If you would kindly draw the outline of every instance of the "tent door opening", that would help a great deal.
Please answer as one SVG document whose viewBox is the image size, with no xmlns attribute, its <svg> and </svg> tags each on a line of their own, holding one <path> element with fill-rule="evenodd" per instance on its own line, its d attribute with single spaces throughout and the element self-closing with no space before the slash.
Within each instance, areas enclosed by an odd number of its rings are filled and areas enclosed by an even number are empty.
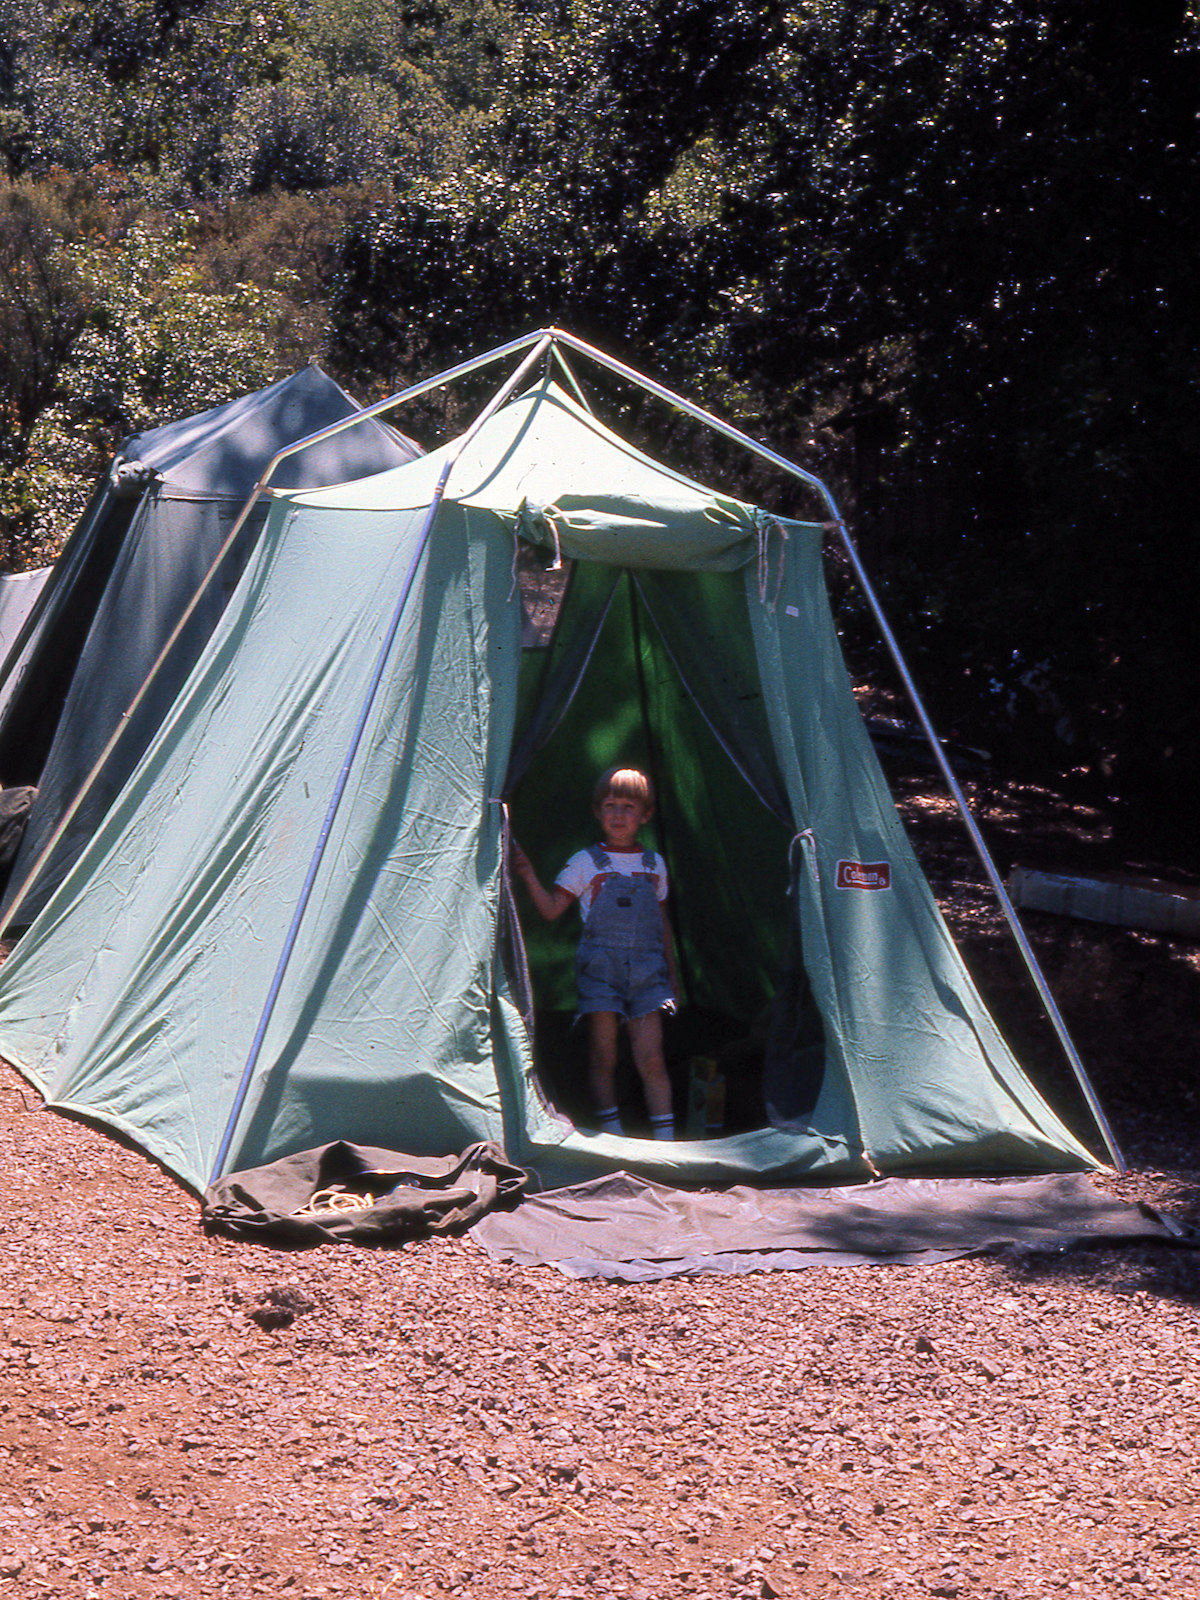
<svg viewBox="0 0 1200 1600">
<path fill-rule="evenodd" d="M 614 763 L 642 768 L 655 784 L 656 810 L 641 839 L 666 861 L 682 993 L 680 1013 L 664 1022 L 664 1043 L 678 1116 L 684 1110 L 693 1058 L 714 1060 L 725 1083 L 725 1129 L 733 1132 L 799 1116 L 816 1102 L 824 1065 L 823 1029 L 805 978 L 794 917 L 789 914 L 791 827 L 771 745 L 741 576 L 737 573 L 630 571 L 582 562 L 573 564 L 547 648 L 525 650 L 507 791 L 515 834 L 548 885 L 571 854 L 597 838 L 591 798 L 597 775 Z M 543 924 L 516 890 L 534 998 L 534 1054 L 543 1091 L 558 1110 L 587 1127 L 587 1026 L 573 1026 L 578 912 L 570 909 L 557 924 Z M 618 1080 L 625 1126 L 632 1133 L 646 1128 L 639 1086 L 628 1059 Z"/>
</svg>

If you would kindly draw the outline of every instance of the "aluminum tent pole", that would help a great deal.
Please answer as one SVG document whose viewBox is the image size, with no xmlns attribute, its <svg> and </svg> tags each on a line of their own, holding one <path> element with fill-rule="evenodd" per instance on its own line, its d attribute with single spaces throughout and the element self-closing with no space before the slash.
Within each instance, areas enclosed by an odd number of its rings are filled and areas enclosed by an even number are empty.
<svg viewBox="0 0 1200 1600">
<path fill-rule="evenodd" d="M 1037 959 L 1013 903 L 927 713 L 919 693 L 846 526 L 835 510 L 834 521 L 841 541 L 923 729 L 935 759 L 959 811 L 1051 1023 L 1118 1172 L 1123 1174 L 1128 1170 L 1112 1130 Z"/>
<path fill-rule="evenodd" d="M 464 376 L 535 345 L 542 350 L 552 336 L 548 330 L 539 330 L 508 342 L 384 398 L 281 449 L 268 463 L 247 504 L 246 511 L 266 485 L 277 466 L 284 460 L 299 452 L 430 391 L 446 386 Z"/>
<path fill-rule="evenodd" d="M 120 739 L 235 542 L 251 512 L 279 465 L 291 456 L 420 395 L 529 346 L 542 336 L 536 333 L 511 342 L 410 387 L 284 447 L 272 457 L 248 497 L 200 584 L 151 666 L 146 677 L 119 720 L 116 727 L 13 896 L 0 922 L 0 939 L 8 931 L 27 894 L 41 874 L 60 841 L 107 764 Z"/>
<path fill-rule="evenodd" d="M 1111 1128 L 1002 879 L 934 729 L 896 639 L 832 495 L 821 480 L 708 411 L 562 330 L 552 329 L 554 338 L 624 377 L 813 488 L 819 494 L 838 533 L 886 645 L 912 703 L 936 761 L 994 891 L 1040 999 L 1118 1173 L 1128 1170 Z"/>
<path fill-rule="evenodd" d="M 250 1086 L 334 824 L 384 673 L 398 629 L 439 511 L 450 474 L 469 443 L 551 345 L 550 335 L 541 335 L 528 354 L 457 441 L 443 465 L 387 630 L 379 651 L 359 715 L 328 806 L 269 991 L 234 1098 L 210 1176 L 210 1184 L 221 1176 Z"/>
<path fill-rule="evenodd" d="M 574 373 L 562 352 L 556 344 L 553 351 L 554 357 L 570 385 L 571 389 L 579 403 L 590 415 L 594 415 L 594 409 L 586 397 Z"/>
</svg>

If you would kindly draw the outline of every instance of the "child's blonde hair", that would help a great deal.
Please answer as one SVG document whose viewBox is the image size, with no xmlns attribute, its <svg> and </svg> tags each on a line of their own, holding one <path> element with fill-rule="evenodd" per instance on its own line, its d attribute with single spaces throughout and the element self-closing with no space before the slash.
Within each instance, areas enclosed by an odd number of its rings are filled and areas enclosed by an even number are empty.
<svg viewBox="0 0 1200 1600">
<path fill-rule="evenodd" d="M 615 798 L 632 800 L 650 808 L 655 804 L 653 786 L 648 776 L 638 769 L 615 766 L 605 770 L 597 781 L 593 794 L 593 803 L 598 806 L 610 795 Z"/>
</svg>

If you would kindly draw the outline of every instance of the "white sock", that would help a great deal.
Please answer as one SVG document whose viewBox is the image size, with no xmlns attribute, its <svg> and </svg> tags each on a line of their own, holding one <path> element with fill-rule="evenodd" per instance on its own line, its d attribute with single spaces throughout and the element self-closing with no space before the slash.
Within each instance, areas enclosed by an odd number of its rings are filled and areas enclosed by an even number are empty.
<svg viewBox="0 0 1200 1600">
<path fill-rule="evenodd" d="M 657 1140 L 674 1140 L 674 1119 L 673 1112 L 656 1116 L 652 1114 L 649 1119 L 653 1138 Z"/>
<path fill-rule="evenodd" d="M 614 1105 L 607 1108 L 600 1108 L 596 1110 L 595 1117 L 601 1131 L 613 1132 L 618 1134 L 622 1132 L 618 1107 Z"/>
</svg>

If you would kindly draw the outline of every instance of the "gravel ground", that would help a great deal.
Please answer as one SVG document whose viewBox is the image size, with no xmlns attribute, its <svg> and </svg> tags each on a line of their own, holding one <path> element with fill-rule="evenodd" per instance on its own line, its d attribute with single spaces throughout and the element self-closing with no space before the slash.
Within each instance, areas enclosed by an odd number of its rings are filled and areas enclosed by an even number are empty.
<svg viewBox="0 0 1200 1600">
<path fill-rule="evenodd" d="M 931 1267 L 843 1268 L 626 1286 L 495 1265 L 468 1241 L 429 1241 L 390 1251 L 335 1247 L 290 1254 L 203 1235 L 196 1201 L 139 1154 L 94 1129 L 45 1111 L 18 1075 L 0 1065 L 0 1464 L 0 1595 L 191 1600 L 264 1594 L 342 1600 L 524 1597 L 528 1600 L 892 1596 L 1033 1600 L 1041 1595 L 1197 1595 L 1200 1252 L 1155 1246 L 971 1259 Z M 1039 942 L 1134 1171 L 1106 1185 L 1200 1223 L 1194 1036 L 1200 955 L 1162 940 L 1033 918 Z M 938 808 L 927 814 L 930 872 L 1007 1027 L 1031 1029 L 993 952 L 995 929 L 958 857 L 938 860 Z"/>
<path fill-rule="evenodd" d="M 1200 1264 L 1192 1252 L 1156 1247 L 951 1262 L 937 1267 L 832 1269 L 632 1286 L 566 1280 L 552 1271 L 497 1267 L 468 1241 L 430 1241 L 383 1252 L 336 1246 L 291 1255 L 202 1235 L 195 1201 L 133 1150 L 45 1110 L 6 1068 L 0 1083 L 3 1346 L 0 1350 L 0 1595 L 382 1597 L 707 1597 L 931 1594 L 1021 1600 L 1044 1593 L 1158 1595 L 1200 1593 L 1200 1560 L 1195 1551 L 1200 1384 L 1196 1360 Z M 1188 1216 L 1200 1174 L 1179 1168 L 1112 1181 L 1129 1196 L 1159 1200 Z"/>
</svg>

